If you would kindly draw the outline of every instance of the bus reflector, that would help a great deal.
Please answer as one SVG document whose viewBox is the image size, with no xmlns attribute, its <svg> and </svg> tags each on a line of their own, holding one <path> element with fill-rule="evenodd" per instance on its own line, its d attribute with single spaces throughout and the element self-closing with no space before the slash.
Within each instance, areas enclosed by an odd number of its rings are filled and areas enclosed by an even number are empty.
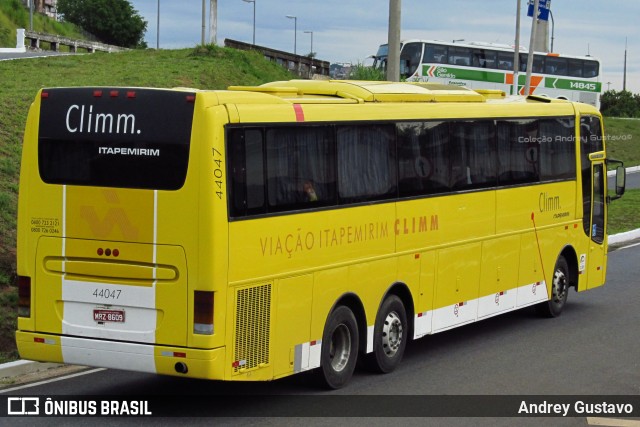
<svg viewBox="0 0 640 427">
<path fill-rule="evenodd" d="M 41 98 L 45 99 L 49 97 L 49 93 L 47 92 L 42 92 L 41 94 Z"/>
<path fill-rule="evenodd" d="M 213 335 L 213 316 L 214 294 L 213 292 L 205 291 L 194 291 L 194 334 Z"/>
<path fill-rule="evenodd" d="M 118 91 L 112 90 L 114 91 L 110 91 L 110 96 L 113 97 L 118 97 L 119 93 Z"/>
<path fill-rule="evenodd" d="M 186 98 L 187 102 L 192 103 L 196 102 L 195 101 L 195 96 L 193 95 L 188 95 Z"/>
<path fill-rule="evenodd" d="M 95 98 L 96 97 L 102 97 L 103 93 L 101 90 L 95 90 L 93 94 Z"/>
<path fill-rule="evenodd" d="M 18 276 L 18 294 L 19 298 L 18 305 L 18 315 L 21 317 L 30 317 L 31 307 L 31 281 L 30 277 L 26 276 Z"/>
<path fill-rule="evenodd" d="M 130 92 L 127 92 L 127 98 L 128 98 L 132 99 L 136 97 L 136 92 L 132 91 L 128 91 Z"/>
</svg>

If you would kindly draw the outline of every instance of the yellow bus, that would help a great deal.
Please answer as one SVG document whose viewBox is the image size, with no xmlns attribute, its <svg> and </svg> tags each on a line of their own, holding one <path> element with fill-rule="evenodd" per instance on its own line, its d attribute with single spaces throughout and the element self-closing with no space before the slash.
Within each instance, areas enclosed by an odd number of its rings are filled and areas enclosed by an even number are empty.
<svg viewBox="0 0 640 427">
<path fill-rule="evenodd" d="M 271 380 L 313 369 L 330 389 L 347 384 L 358 359 L 380 373 L 397 368 L 408 341 L 534 304 L 547 317 L 561 314 L 570 287 L 581 292 L 604 284 L 606 271 L 607 166 L 600 113 L 591 106 L 539 97 L 507 98 L 501 91 L 477 91 L 438 84 L 334 81 L 291 81 L 217 91 L 132 88 L 53 88 L 40 90 L 30 110 L 24 140 L 19 199 L 18 260 L 19 311 L 17 345 L 22 358 L 218 380 Z M 624 192 L 624 174 L 618 177 L 618 196 Z"/>
</svg>

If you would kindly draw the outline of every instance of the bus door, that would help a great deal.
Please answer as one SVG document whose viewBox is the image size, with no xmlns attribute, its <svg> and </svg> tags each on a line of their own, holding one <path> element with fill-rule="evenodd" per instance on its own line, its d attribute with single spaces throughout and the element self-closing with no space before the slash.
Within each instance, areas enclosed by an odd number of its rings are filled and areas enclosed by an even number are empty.
<svg viewBox="0 0 640 427">
<path fill-rule="evenodd" d="M 606 253 L 605 235 L 606 213 L 606 194 L 605 190 L 606 174 L 606 166 L 604 160 L 592 161 L 591 169 L 592 187 L 590 225 L 590 236 L 588 262 L 588 288 L 592 288 L 604 284 L 605 277 Z M 590 158 L 599 157 L 604 157 L 599 153 L 594 153 Z"/>
<path fill-rule="evenodd" d="M 605 232 L 606 216 L 605 207 L 606 195 L 605 191 L 606 177 L 606 168 L 603 138 L 603 128 L 600 117 L 593 115 L 583 115 L 580 119 L 580 156 L 582 175 L 583 215 L 583 223 L 584 231 L 589 240 L 586 252 L 580 255 L 580 271 L 586 276 L 587 289 L 604 284 L 606 255 Z"/>
</svg>

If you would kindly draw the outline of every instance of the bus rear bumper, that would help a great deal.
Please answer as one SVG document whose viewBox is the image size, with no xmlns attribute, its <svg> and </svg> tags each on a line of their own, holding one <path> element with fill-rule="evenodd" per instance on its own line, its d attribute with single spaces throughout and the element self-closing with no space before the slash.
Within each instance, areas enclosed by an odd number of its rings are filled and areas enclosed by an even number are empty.
<svg viewBox="0 0 640 427">
<path fill-rule="evenodd" d="M 171 347 L 146 344 L 130 343 L 20 331 L 16 331 L 16 338 L 17 346 L 21 358 L 31 360 L 117 369 L 196 378 L 224 380 L 224 372 L 225 348 L 205 349 L 194 349 L 179 347 Z"/>
</svg>

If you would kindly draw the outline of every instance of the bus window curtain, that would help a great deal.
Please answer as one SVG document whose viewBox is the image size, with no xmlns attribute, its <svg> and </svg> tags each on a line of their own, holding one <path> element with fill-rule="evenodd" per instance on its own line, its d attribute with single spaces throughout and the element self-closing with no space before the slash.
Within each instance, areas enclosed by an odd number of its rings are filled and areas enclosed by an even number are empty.
<svg viewBox="0 0 640 427">
<path fill-rule="evenodd" d="M 339 193 L 340 199 L 351 201 L 380 199 L 388 195 L 394 196 L 396 187 L 395 134 L 395 128 L 391 125 L 381 125 L 377 126 L 346 126 L 337 128 L 338 173 Z"/>
</svg>

